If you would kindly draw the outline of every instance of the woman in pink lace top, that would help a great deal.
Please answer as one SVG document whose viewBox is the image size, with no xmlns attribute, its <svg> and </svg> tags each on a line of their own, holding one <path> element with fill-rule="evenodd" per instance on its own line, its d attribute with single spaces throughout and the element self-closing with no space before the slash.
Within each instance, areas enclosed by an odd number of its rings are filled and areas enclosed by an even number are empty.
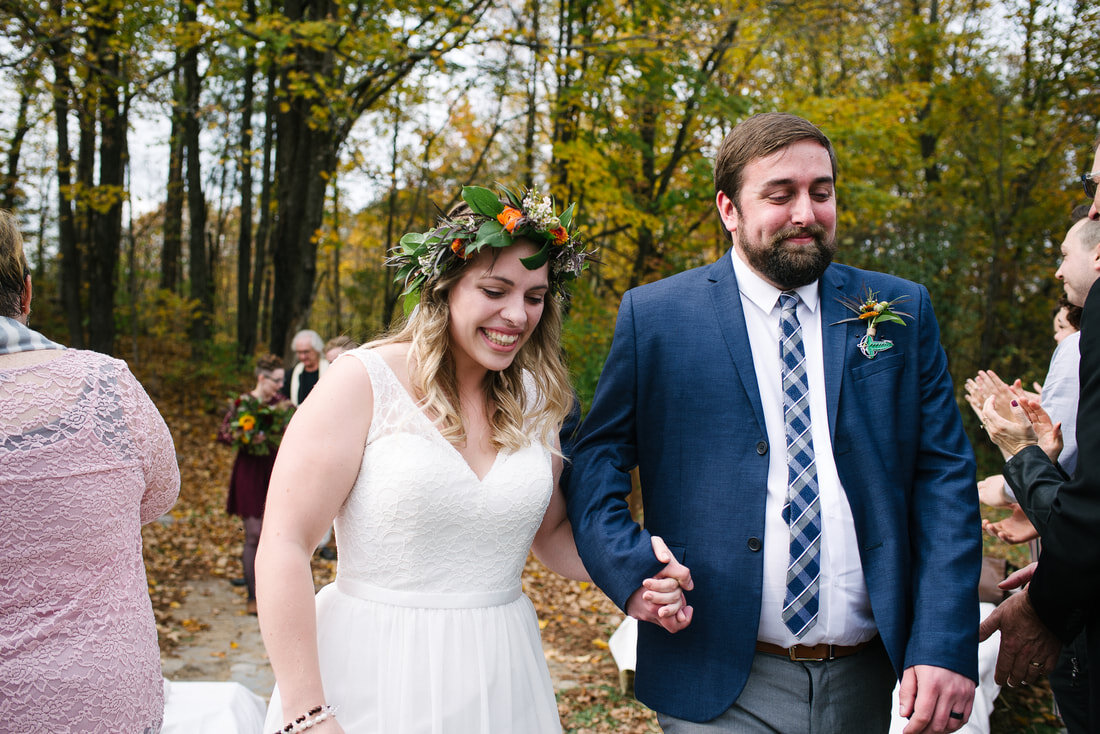
<svg viewBox="0 0 1100 734">
<path fill-rule="evenodd" d="M 0 730 L 15 732 L 156 732 L 161 728 L 163 691 L 157 638 L 142 556 L 141 525 L 157 518 L 174 504 L 179 488 L 179 475 L 172 439 L 159 412 L 123 362 L 92 352 L 63 349 L 25 326 L 31 297 L 30 278 L 11 214 L 0 212 L 0 705 Z"/>
</svg>

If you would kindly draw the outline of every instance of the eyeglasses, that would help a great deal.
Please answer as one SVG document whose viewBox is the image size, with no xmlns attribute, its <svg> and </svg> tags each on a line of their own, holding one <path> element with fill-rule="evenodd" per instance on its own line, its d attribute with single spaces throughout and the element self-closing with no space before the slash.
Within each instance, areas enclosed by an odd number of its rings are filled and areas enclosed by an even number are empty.
<svg viewBox="0 0 1100 734">
<path fill-rule="evenodd" d="M 1087 197 L 1091 198 L 1095 197 L 1100 179 L 1100 171 L 1094 171 L 1094 172 L 1082 174 L 1080 178 L 1084 188 Z"/>
</svg>

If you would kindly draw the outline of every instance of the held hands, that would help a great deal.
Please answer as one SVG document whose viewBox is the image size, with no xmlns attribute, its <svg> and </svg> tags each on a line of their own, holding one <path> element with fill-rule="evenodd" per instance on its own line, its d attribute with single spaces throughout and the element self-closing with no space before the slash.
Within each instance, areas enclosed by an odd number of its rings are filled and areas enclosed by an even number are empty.
<svg viewBox="0 0 1100 734">
<path fill-rule="evenodd" d="M 678 562 L 660 536 L 652 536 L 651 541 L 655 557 L 666 566 L 655 576 L 644 580 L 642 586 L 633 593 L 627 601 L 626 610 L 630 616 L 659 625 L 671 633 L 679 632 L 690 624 L 694 610 L 687 603 L 683 592 L 694 588 L 689 569 Z"/>
</svg>

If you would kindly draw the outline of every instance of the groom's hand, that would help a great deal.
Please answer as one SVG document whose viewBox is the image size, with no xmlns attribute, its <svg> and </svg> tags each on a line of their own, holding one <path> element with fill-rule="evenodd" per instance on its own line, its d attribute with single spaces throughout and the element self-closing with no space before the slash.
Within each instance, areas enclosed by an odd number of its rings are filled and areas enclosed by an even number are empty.
<svg viewBox="0 0 1100 734">
<path fill-rule="evenodd" d="M 909 720 L 902 734 L 940 734 L 954 732 L 966 724 L 972 711 L 976 684 L 966 677 L 947 669 L 928 665 L 914 665 L 904 670 L 899 693 L 899 714 Z"/>
<path fill-rule="evenodd" d="M 656 559 L 666 565 L 656 576 L 643 581 L 643 585 L 632 594 L 628 600 L 626 610 L 628 614 L 640 620 L 658 624 L 671 633 L 677 632 L 690 624 L 693 614 L 693 609 L 686 601 L 683 591 L 693 589 L 693 583 L 689 569 L 678 562 L 660 537 L 652 535 L 652 545 Z"/>
</svg>

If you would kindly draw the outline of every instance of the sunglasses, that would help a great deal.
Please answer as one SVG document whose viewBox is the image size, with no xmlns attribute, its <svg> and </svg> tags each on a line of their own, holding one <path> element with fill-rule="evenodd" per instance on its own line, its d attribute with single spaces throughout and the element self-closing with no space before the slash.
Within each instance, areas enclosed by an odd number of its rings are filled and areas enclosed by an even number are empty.
<svg viewBox="0 0 1100 734">
<path fill-rule="evenodd" d="M 1095 197 L 1100 179 L 1100 171 L 1094 171 L 1094 172 L 1082 174 L 1080 178 L 1084 188 L 1087 197 L 1091 198 Z"/>
</svg>

